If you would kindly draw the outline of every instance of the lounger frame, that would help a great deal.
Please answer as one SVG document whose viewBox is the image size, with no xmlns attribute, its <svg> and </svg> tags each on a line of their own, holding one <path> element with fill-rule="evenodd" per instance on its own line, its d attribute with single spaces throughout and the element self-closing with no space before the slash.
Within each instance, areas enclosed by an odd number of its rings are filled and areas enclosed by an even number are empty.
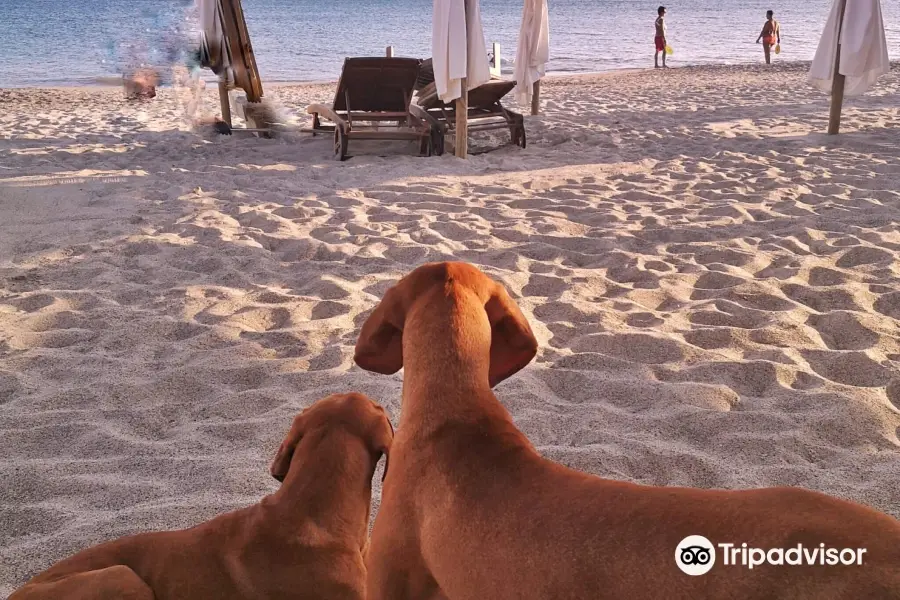
<svg viewBox="0 0 900 600">
<path fill-rule="evenodd" d="M 468 92 L 468 133 L 506 129 L 510 131 L 510 142 L 525 149 L 527 142 L 523 115 L 505 108 L 500 100 L 515 88 L 516 83 L 512 81 L 492 80 Z M 420 90 L 417 100 L 418 106 L 424 110 L 432 126 L 441 127 L 445 134 L 452 133 L 455 128 L 456 116 L 455 104 L 445 104 L 438 98 L 434 83 L 430 83 Z"/>
<path fill-rule="evenodd" d="M 313 104 L 307 107 L 308 114 L 312 115 L 312 126 L 303 130 L 315 134 L 329 133 L 333 135 L 335 157 L 340 160 L 347 159 L 350 140 L 404 140 L 419 141 L 420 155 L 443 154 L 443 126 L 433 126 L 425 111 L 411 103 L 420 62 L 416 59 L 392 57 L 357 57 L 345 59 L 334 101 L 331 105 Z M 331 121 L 327 125 L 323 120 Z"/>
<path fill-rule="evenodd" d="M 245 129 L 232 128 L 231 107 L 228 91 L 235 88 L 242 89 L 246 95 L 246 103 L 250 105 L 261 103 L 263 96 L 263 89 L 240 0 L 216 0 L 216 16 L 220 23 L 225 41 L 224 47 L 205 35 L 205 43 L 210 56 L 209 64 L 204 65 L 214 71 L 219 77 L 219 90 L 222 118 L 228 126 L 228 132 L 245 132 L 267 137 L 272 135 L 272 123 L 263 123 L 254 118 L 252 106 L 236 106 L 239 115 L 247 121 L 249 127 Z M 225 67 L 225 56 L 229 62 L 230 72 Z"/>
</svg>

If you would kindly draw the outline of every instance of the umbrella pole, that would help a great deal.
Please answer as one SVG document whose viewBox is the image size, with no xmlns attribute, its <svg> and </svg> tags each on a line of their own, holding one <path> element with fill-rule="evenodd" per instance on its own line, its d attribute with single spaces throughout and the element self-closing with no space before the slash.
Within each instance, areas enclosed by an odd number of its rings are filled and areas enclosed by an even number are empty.
<svg viewBox="0 0 900 600">
<path fill-rule="evenodd" d="M 461 97 L 455 101 L 456 116 L 455 129 L 456 133 L 455 140 L 455 155 L 460 158 L 467 158 L 468 150 L 468 91 L 467 78 L 462 78 L 461 83 Z M 468 0 L 463 1 L 466 17 L 467 29 L 466 38 L 468 52 Z"/>
<path fill-rule="evenodd" d="M 531 115 L 539 115 L 540 102 L 540 98 L 541 80 L 539 80 L 534 82 L 533 87 L 532 94 L 531 111 Z"/>
<path fill-rule="evenodd" d="M 456 134 L 455 155 L 460 158 L 467 158 L 467 151 L 468 121 L 467 117 L 468 109 L 468 101 L 467 78 L 461 79 L 462 93 L 461 97 L 455 101 L 456 107 L 456 122 L 455 124 Z"/>
<path fill-rule="evenodd" d="M 841 37 L 843 20 L 846 7 L 846 0 L 841 0 L 840 9 L 840 16 L 838 25 L 837 44 L 834 67 L 829 120 L 827 135 L 835 135 L 839 133 L 845 83 L 845 76 L 839 72 L 841 52 L 841 45 L 840 41 Z"/>
</svg>

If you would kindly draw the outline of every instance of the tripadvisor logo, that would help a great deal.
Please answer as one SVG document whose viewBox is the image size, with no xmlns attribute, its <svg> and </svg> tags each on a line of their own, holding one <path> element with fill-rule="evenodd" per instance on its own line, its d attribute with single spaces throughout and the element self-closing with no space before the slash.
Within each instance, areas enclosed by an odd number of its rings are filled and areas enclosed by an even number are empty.
<svg viewBox="0 0 900 600">
<path fill-rule="evenodd" d="M 776 566 L 839 566 L 858 566 L 863 564 L 865 548 L 840 548 L 827 547 L 824 543 L 811 547 L 798 544 L 789 548 L 776 548 L 764 549 L 752 547 L 747 544 L 723 543 L 714 544 L 704 536 L 692 535 L 683 539 L 676 548 L 675 555 L 676 564 L 683 573 L 693 576 L 704 575 L 710 571 L 716 563 L 718 555 L 723 566 L 753 568 L 766 564 Z"/>
<path fill-rule="evenodd" d="M 716 557 L 716 552 L 714 546 L 707 538 L 697 535 L 692 535 L 683 539 L 678 545 L 676 549 L 675 556 L 677 566 L 685 573 L 689 575 L 696 576 L 705 574 L 711 570 L 715 563 Z"/>
</svg>

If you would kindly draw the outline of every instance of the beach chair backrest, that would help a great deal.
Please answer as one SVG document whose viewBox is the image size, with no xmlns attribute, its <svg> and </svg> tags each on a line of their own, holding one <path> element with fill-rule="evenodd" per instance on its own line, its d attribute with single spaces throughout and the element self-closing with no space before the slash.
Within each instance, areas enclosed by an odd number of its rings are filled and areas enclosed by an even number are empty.
<svg viewBox="0 0 900 600">
<path fill-rule="evenodd" d="M 414 58 L 386 57 L 346 58 L 333 105 L 335 111 L 348 111 L 347 98 L 350 103 L 349 109 L 355 112 L 407 112 L 419 70 L 420 61 Z"/>
<path fill-rule="evenodd" d="M 516 81 L 494 80 L 485 83 L 478 87 L 468 91 L 468 104 L 471 109 L 492 107 L 515 88 Z M 419 93 L 417 100 L 418 105 L 426 109 L 439 108 L 445 104 L 438 98 L 435 84 L 431 83 L 422 89 Z"/>
<path fill-rule="evenodd" d="M 476 88 L 469 91 L 468 102 L 469 106 L 473 108 L 489 107 L 494 105 L 513 90 L 516 85 L 516 81 L 499 80 L 501 81 L 489 81 Z"/>
<path fill-rule="evenodd" d="M 232 62 L 231 66 L 234 72 L 235 85 L 246 92 L 248 101 L 254 103 L 261 101 L 263 94 L 262 85 L 252 48 L 240 0 L 218 0 L 223 22 L 223 28 Z"/>
</svg>

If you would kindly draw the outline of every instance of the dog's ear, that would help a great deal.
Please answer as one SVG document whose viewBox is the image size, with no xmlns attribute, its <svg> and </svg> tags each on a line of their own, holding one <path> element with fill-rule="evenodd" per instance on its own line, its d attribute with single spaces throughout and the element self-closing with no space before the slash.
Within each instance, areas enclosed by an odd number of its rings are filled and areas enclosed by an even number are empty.
<svg viewBox="0 0 900 600">
<path fill-rule="evenodd" d="M 485 306 L 491 326 L 491 338 L 489 380 L 491 388 L 525 367 L 536 356 L 538 343 L 524 315 L 502 285 L 497 284 L 494 292 Z"/>
<path fill-rule="evenodd" d="M 355 348 L 354 360 L 362 369 L 382 374 L 394 374 L 403 367 L 402 344 L 402 328 L 405 315 L 400 300 L 400 295 L 395 288 L 391 288 L 364 323 Z"/>
<path fill-rule="evenodd" d="M 385 418 L 388 427 L 384 427 L 384 423 L 379 423 L 371 441 L 374 451 L 379 454 L 379 459 L 382 454 L 385 459 L 382 481 L 383 483 L 388 471 L 390 451 L 394 435 L 394 430 L 389 418 L 385 414 Z"/>
<path fill-rule="evenodd" d="M 303 435 L 303 431 L 305 422 L 304 415 L 300 414 L 294 418 L 290 429 L 288 433 L 280 446 L 270 467 L 270 473 L 278 482 L 283 482 L 289 471 L 293 455 Z"/>
</svg>

